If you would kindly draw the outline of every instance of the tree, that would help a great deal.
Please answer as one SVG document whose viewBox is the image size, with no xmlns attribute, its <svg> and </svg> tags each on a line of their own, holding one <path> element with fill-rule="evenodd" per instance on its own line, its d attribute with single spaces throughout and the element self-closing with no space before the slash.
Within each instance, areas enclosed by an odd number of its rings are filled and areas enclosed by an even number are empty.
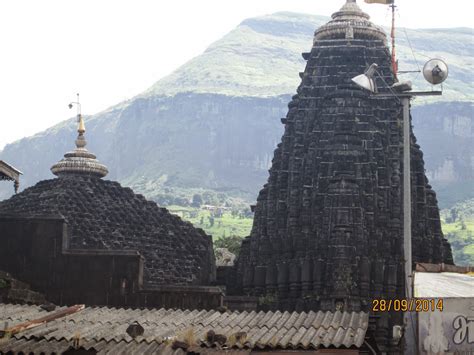
<svg viewBox="0 0 474 355">
<path fill-rule="evenodd" d="M 200 208 L 203 203 L 203 200 L 201 195 L 199 194 L 194 194 L 192 200 L 192 207 Z"/>
<path fill-rule="evenodd" d="M 214 247 L 217 248 L 226 248 L 232 253 L 238 256 L 240 251 L 242 240 L 245 238 L 235 235 L 231 235 L 227 236 L 224 236 L 214 241 Z"/>
</svg>

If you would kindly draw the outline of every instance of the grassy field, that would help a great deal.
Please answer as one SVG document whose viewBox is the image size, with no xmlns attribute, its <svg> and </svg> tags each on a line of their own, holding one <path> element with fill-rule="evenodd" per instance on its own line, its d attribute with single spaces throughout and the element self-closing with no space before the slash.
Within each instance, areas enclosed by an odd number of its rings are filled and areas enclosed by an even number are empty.
<svg viewBox="0 0 474 355">
<path fill-rule="evenodd" d="M 442 226 L 443 232 L 448 241 L 450 242 L 453 252 L 455 263 L 461 265 L 474 265 L 474 219 L 458 221 L 452 223 L 447 223 L 443 221 Z"/>
<path fill-rule="evenodd" d="M 252 225 L 253 218 L 243 216 L 236 213 L 233 214 L 231 211 L 225 211 L 221 216 L 219 213 L 212 215 L 211 211 L 199 209 L 191 207 L 173 206 L 167 206 L 167 209 L 171 212 L 190 222 L 195 226 L 203 229 L 215 239 L 227 236 L 236 235 L 242 237 L 249 236 Z"/>
</svg>

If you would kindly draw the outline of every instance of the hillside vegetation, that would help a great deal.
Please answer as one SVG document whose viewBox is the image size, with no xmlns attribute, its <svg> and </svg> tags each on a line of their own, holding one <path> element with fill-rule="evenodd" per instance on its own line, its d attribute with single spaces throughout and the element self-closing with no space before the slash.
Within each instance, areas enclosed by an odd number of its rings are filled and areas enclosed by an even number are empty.
<svg viewBox="0 0 474 355">
<path fill-rule="evenodd" d="M 457 204 L 452 207 L 441 211 L 443 232 L 448 240 L 451 244 L 453 251 L 455 262 L 460 265 L 474 265 L 474 198 Z"/>
</svg>

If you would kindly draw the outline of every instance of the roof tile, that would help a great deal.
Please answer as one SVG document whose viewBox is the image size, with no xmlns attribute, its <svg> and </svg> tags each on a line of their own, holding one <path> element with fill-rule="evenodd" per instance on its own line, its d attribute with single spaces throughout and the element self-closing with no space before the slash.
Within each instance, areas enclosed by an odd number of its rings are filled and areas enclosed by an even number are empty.
<svg viewBox="0 0 474 355">
<path fill-rule="evenodd" d="M 301 344 L 303 348 L 307 348 L 310 346 L 311 342 L 311 341 L 314 337 L 316 333 L 316 329 L 312 327 L 310 327 L 303 336 L 300 341 Z"/>
<path fill-rule="evenodd" d="M 226 344 L 231 347 L 268 348 L 298 349 L 317 348 L 322 345 L 348 348 L 354 346 L 360 347 L 363 343 L 368 326 L 368 313 L 320 312 L 299 313 L 279 312 L 231 312 L 175 310 L 130 310 L 109 308 L 91 307 L 16 334 L 9 340 L 0 344 L 0 352 L 17 351 L 30 352 L 59 353 L 66 351 L 77 336 L 81 346 L 87 349 L 93 348 L 101 354 L 143 354 L 156 352 L 160 349 L 169 354 L 179 354 L 180 350 L 172 350 L 168 345 L 170 340 L 182 338 L 187 331 L 191 328 L 198 345 L 214 346 L 206 342 L 206 336 L 209 330 L 225 335 L 228 339 L 238 333 L 245 332 L 242 341 Z M 24 306 L 0 304 L 0 322 L 7 321 L 10 327 L 31 320 L 37 319 L 53 314 L 62 308 L 47 312 L 36 306 Z M 144 329 L 144 334 L 133 339 L 126 332 L 127 327 L 136 320 Z M 205 351 L 211 353 L 212 348 Z"/>
<path fill-rule="evenodd" d="M 269 312 L 273 314 L 271 318 L 268 321 L 266 325 L 269 328 L 276 326 L 277 321 L 279 320 L 282 315 L 283 314 L 279 311 L 274 312 L 276 313 Z"/>
</svg>

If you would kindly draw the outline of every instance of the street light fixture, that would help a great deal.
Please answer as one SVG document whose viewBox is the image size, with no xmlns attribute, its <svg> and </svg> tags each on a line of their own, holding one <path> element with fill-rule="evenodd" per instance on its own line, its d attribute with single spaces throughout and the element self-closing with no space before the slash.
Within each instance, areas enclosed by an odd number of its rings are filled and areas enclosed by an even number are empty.
<svg viewBox="0 0 474 355">
<path fill-rule="evenodd" d="M 375 73 L 378 72 L 375 70 L 379 67 L 376 63 L 372 63 L 369 67 L 364 73 L 352 78 L 352 81 L 358 85 L 359 86 L 373 93 L 377 93 L 378 91 L 374 78 Z"/>
<path fill-rule="evenodd" d="M 411 91 L 411 82 L 405 82 L 399 83 L 389 86 L 377 70 L 378 64 L 372 63 L 364 73 L 352 78 L 352 81 L 360 87 L 371 92 L 374 97 L 393 97 L 398 99 L 401 103 L 403 107 L 403 211 L 403 226 L 405 268 L 406 298 L 412 298 L 413 294 L 412 266 L 411 207 L 411 186 L 410 131 L 410 114 L 409 110 L 411 98 L 417 96 L 438 96 L 442 94 L 442 91 Z M 426 80 L 432 84 L 440 84 L 448 77 L 448 69 L 446 63 L 438 59 L 431 59 L 425 66 L 423 73 Z M 382 80 L 391 92 L 379 94 L 375 79 L 376 74 Z"/>
</svg>

